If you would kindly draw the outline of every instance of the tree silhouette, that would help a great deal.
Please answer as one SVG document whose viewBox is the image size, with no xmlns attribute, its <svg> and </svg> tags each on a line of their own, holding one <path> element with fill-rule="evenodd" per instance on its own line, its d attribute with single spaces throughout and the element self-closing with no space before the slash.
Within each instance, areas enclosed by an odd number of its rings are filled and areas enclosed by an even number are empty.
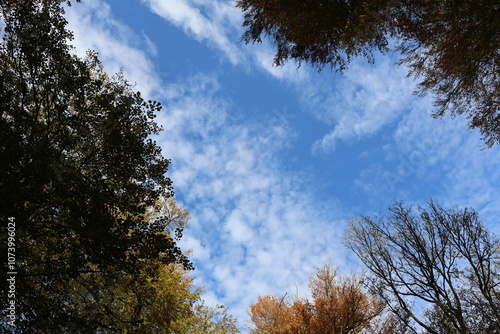
<svg viewBox="0 0 500 334">
<path fill-rule="evenodd" d="M 390 214 L 386 217 L 371 217 L 363 216 L 353 219 L 346 234 L 345 244 L 355 252 L 371 273 L 370 286 L 382 298 L 401 316 L 408 316 L 428 333 L 497 333 L 500 329 L 500 272 L 498 266 L 500 243 L 496 237 L 487 231 L 474 210 L 466 209 L 447 210 L 430 200 L 427 207 L 418 209 L 417 215 L 411 207 L 405 207 L 400 203 L 395 203 L 390 209 Z M 412 306 L 417 299 L 429 306 L 423 315 L 413 311 Z"/>
<path fill-rule="evenodd" d="M 160 212 L 164 206 L 162 200 L 173 195 L 171 180 L 165 175 L 170 162 L 161 155 L 160 147 L 150 138 L 161 130 L 154 120 L 155 115 L 162 108 L 158 102 L 144 100 L 119 73 L 111 78 L 104 71 L 95 53 L 89 52 L 85 59 L 74 56 L 68 43 L 72 35 L 67 29 L 60 0 L 9 0 L 0 2 L 3 27 L 0 49 L 0 165 L 0 221 L 5 222 L 13 216 L 16 223 L 15 247 L 16 251 L 16 291 L 17 333 L 61 333 L 67 324 L 88 323 L 88 328 L 97 328 L 100 317 L 85 317 L 85 307 L 74 303 L 75 281 L 97 289 L 103 279 L 113 282 L 114 277 L 138 277 L 155 261 L 164 265 L 179 264 L 190 270 L 190 262 L 177 245 L 183 226 L 175 226 L 167 215 L 151 214 Z M 1 248 L 7 252 L 6 231 L 2 230 Z M 5 321 L 0 324 L 3 332 L 8 332 L 9 328 Z M 7 309 L 7 298 L 1 298 L 2 309 Z M 6 296 L 7 288 L 4 282 L 2 291 Z M 6 282 L 5 269 L 0 276 Z M 91 298 L 86 307 L 92 306 Z"/>
</svg>

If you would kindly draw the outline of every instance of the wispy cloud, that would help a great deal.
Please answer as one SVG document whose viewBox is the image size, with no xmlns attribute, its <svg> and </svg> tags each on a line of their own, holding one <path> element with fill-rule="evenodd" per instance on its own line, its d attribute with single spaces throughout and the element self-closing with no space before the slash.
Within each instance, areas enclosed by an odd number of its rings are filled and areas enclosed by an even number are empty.
<svg viewBox="0 0 500 334">
<path fill-rule="evenodd" d="M 380 205 L 381 200 L 387 204 L 392 197 L 405 200 L 407 204 L 422 205 L 431 197 L 439 201 L 445 208 L 462 207 L 471 207 L 478 211 L 491 230 L 500 232 L 498 221 L 498 191 L 500 183 L 498 168 L 500 162 L 499 147 L 482 150 L 482 143 L 478 134 L 469 130 L 466 119 L 462 117 L 435 119 L 428 116 L 432 108 L 432 99 L 420 99 L 399 118 L 394 127 L 394 131 L 389 132 L 384 147 L 380 150 L 381 154 L 377 162 L 364 168 L 355 182 L 356 186 L 363 190 L 365 196 Z"/>
<path fill-rule="evenodd" d="M 66 17 L 69 23 L 68 28 L 75 33 L 73 43 L 79 55 L 84 56 L 87 50 L 97 50 L 101 61 L 106 64 L 106 70 L 110 73 L 116 73 L 123 70 L 127 79 L 132 84 L 136 84 L 136 88 L 148 97 L 156 94 L 155 90 L 161 86 L 150 57 L 155 55 L 156 49 L 153 43 L 147 36 L 134 33 L 129 27 L 113 18 L 110 7 L 107 3 L 99 0 L 87 0 L 82 3 L 66 8 Z"/>
<path fill-rule="evenodd" d="M 278 79 L 284 80 L 293 84 L 302 85 L 309 76 L 310 72 L 310 69 L 306 67 L 299 67 L 297 63 L 293 61 L 289 61 L 285 66 L 275 66 L 274 61 L 274 48 L 270 46 L 268 42 L 264 42 L 260 45 L 250 45 L 252 51 L 248 53 L 251 54 L 256 65 L 269 74 Z"/>
<path fill-rule="evenodd" d="M 393 122 L 406 110 L 411 107 L 414 99 L 411 93 L 414 87 L 412 81 L 405 78 L 405 69 L 394 67 L 394 60 L 388 57 L 378 57 L 374 65 L 366 64 L 363 59 L 354 60 L 349 69 L 342 75 L 325 73 L 321 76 L 317 75 L 308 85 L 304 85 L 306 89 L 302 90 L 301 99 L 304 108 L 310 112 L 318 119 L 331 126 L 332 130 L 314 143 L 312 152 L 319 153 L 328 153 L 334 151 L 338 141 L 353 141 L 374 135 Z"/>
<path fill-rule="evenodd" d="M 275 78 L 296 83 L 301 81 L 308 75 L 309 70 L 305 68 L 300 68 L 292 61 L 287 67 L 277 67 L 273 65 L 274 49 L 268 42 L 257 45 L 246 46 L 240 40 L 243 30 L 242 25 L 243 19 L 241 11 L 235 7 L 235 1 L 220 1 L 172 0 L 168 1 L 156 0 L 141 0 L 150 7 L 152 11 L 174 25 L 181 29 L 187 34 L 199 41 L 207 42 L 212 47 L 221 51 L 232 64 L 254 69 L 256 66 Z"/>
<path fill-rule="evenodd" d="M 191 35 L 199 41 L 208 41 L 210 45 L 220 49 L 233 64 L 237 64 L 241 61 L 242 55 L 240 50 L 229 40 L 227 36 L 230 32 L 230 28 L 237 24 L 240 18 L 231 2 L 224 3 L 216 1 L 209 2 L 190 0 L 171 0 L 167 1 L 157 0 L 143 0 L 154 12 Z"/>
<path fill-rule="evenodd" d="M 402 155 L 407 157 L 405 178 L 413 177 L 427 184 L 436 186 L 435 197 L 448 207 L 461 206 L 467 206 L 475 208 L 483 213 L 483 218 L 493 224 L 498 220 L 498 191 L 500 183 L 500 175 L 497 170 L 500 162 L 500 148 L 496 147 L 482 150 L 483 144 L 478 133 L 468 129 L 467 120 L 463 117 L 433 119 L 417 108 L 403 116 L 394 134 L 392 145 L 387 148 L 387 157 L 397 163 Z M 498 232 L 500 227 L 496 226 Z"/>
</svg>

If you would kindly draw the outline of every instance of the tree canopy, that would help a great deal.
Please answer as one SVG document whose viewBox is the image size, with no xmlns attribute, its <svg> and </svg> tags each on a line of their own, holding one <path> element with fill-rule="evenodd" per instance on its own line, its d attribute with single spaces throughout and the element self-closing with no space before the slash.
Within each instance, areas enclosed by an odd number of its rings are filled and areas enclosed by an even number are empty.
<svg viewBox="0 0 500 334">
<path fill-rule="evenodd" d="M 186 271 L 193 268 L 190 261 L 177 245 L 187 221 L 187 211 L 178 208 L 172 199 L 173 187 L 167 173 L 170 161 L 161 155 L 161 149 L 151 137 L 162 130 L 153 120 L 162 107 L 158 102 L 145 100 L 120 73 L 110 77 L 105 73 L 96 53 L 89 51 L 85 58 L 76 57 L 69 44 L 73 35 L 67 29 L 60 0 L 10 0 L 0 2 L 1 41 L 0 52 L 0 218 L 2 222 L 1 245 L 3 254 L 7 254 L 7 244 L 15 244 L 15 263 L 10 271 L 16 271 L 15 298 L 3 298 L 0 303 L 2 310 L 7 310 L 10 299 L 15 301 L 16 314 L 15 333 L 77 333 L 173 332 L 174 325 L 199 322 L 219 329 L 213 333 L 237 333 L 233 319 L 223 310 L 205 306 L 200 308 L 200 291 L 194 288 Z M 7 221 L 15 221 L 15 237 L 7 243 Z M 1 290 L 4 296 L 8 295 L 7 272 L 3 269 Z M 13 329 L 4 316 L 0 324 L 0 331 L 6 333 Z M 202 333 L 191 330 L 194 326 L 183 326 L 185 333 Z"/>
<path fill-rule="evenodd" d="M 280 298 L 270 295 L 258 297 L 258 302 L 250 306 L 250 333 L 255 334 L 329 334 L 368 333 L 403 334 L 405 329 L 404 323 L 392 315 L 384 312 L 385 304 L 383 300 L 365 290 L 363 286 L 363 277 L 359 275 L 343 276 L 337 274 L 337 270 L 328 265 L 317 270 L 316 276 L 312 277 L 309 284 L 312 300 L 297 297 L 293 300 L 287 299 L 286 295 Z"/>
<path fill-rule="evenodd" d="M 435 94 L 436 116 L 462 114 L 469 118 L 469 126 L 479 130 L 488 148 L 500 142 L 500 5 L 494 1 L 458 0 L 445 1 L 427 0 L 420 1 L 402 0 L 307 0 L 237 0 L 237 6 L 243 10 L 247 29 L 242 38 L 246 43 L 260 42 L 263 35 L 268 36 L 276 47 L 275 64 L 282 65 L 289 59 L 310 63 L 320 69 L 327 65 L 344 71 L 353 56 L 363 56 L 373 60 L 373 51 L 389 52 L 389 41 L 395 41 L 394 49 L 402 53 L 401 64 L 406 64 L 410 70 L 409 74 L 421 78 L 419 91 L 423 94 L 430 92 Z"/>
</svg>

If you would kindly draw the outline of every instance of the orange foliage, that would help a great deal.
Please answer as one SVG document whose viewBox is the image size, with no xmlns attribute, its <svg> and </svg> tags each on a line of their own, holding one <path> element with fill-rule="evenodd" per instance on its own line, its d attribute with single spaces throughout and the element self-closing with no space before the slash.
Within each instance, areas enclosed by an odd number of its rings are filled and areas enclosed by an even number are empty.
<svg viewBox="0 0 500 334">
<path fill-rule="evenodd" d="M 363 290 L 361 277 L 354 275 L 347 277 L 337 277 L 336 270 L 332 270 L 331 266 L 327 265 L 317 271 L 316 277 L 311 278 L 309 286 L 312 297 L 312 301 L 298 298 L 292 302 L 284 298 L 279 299 L 273 296 L 259 297 L 257 303 L 250 306 L 250 313 L 252 326 L 249 331 L 253 334 L 336 334 L 359 333 L 365 328 L 369 327 L 373 318 L 380 314 L 384 308 L 384 303 L 375 297 L 371 296 Z"/>
</svg>

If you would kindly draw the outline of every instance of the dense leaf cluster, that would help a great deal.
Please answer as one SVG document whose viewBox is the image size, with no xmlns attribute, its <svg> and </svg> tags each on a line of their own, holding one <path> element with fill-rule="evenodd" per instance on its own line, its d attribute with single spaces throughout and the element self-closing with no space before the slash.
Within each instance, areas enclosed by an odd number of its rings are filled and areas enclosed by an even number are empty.
<svg viewBox="0 0 500 334">
<path fill-rule="evenodd" d="M 351 334 L 363 333 L 404 334 L 406 328 L 402 322 L 391 314 L 384 312 L 385 304 L 383 300 L 367 291 L 363 285 L 363 279 L 362 275 L 342 276 L 338 275 L 336 270 L 328 264 L 318 270 L 316 276 L 311 278 L 309 284 L 311 299 L 296 297 L 292 300 L 284 296 L 280 298 L 270 295 L 258 297 L 258 302 L 250 306 L 250 333 L 255 334 Z"/>
<path fill-rule="evenodd" d="M 117 331 L 116 323 L 103 320 L 115 318 L 118 308 L 110 306 L 116 301 L 104 302 L 103 281 L 118 285 L 122 276 L 136 282 L 146 282 L 139 277 L 153 275 L 148 268 L 153 262 L 161 266 L 176 263 L 188 269 L 192 266 L 175 242 L 181 237 L 183 225 L 174 224 L 170 215 L 151 215 L 166 204 L 161 200 L 173 195 L 171 180 L 165 175 L 170 162 L 162 156 L 160 148 L 150 137 L 161 130 L 153 119 L 161 107 L 158 102 L 144 100 L 120 74 L 110 78 L 104 71 L 95 53 L 89 52 L 85 60 L 75 56 L 68 43 L 72 36 L 67 30 L 60 1 L 1 1 L 2 40 L 0 46 L 0 215 L 3 238 L 8 217 L 15 217 L 17 273 L 16 292 L 17 332 L 63 332 L 67 323 L 78 324 L 79 329 L 89 333 L 101 327 Z M 128 323 L 139 322 L 142 315 L 138 308 L 139 316 L 128 318 Z M 1 298 L 1 309 L 7 310 L 7 298 Z M 93 304 L 101 305 L 102 309 L 90 311 Z M 7 332 L 8 324 L 1 322 L 2 332 Z M 80 299 L 89 301 L 86 305 L 76 301 Z M 2 237 L 2 248 L 8 245 Z M 2 292 L 6 294 L 6 286 L 2 284 Z M 2 270 L 2 282 L 7 272 Z M 83 293 L 76 299 L 75 293 Z"/>
<path fill-rule="evenodd" d="M 420 92 L 424 94 L 430 92 L 436 94 L 436 109 L 435 116 L 462 114 L 470 119 L 470 127 L 479 129 L 488 147 L 500 142 L 500 3 L 487 0 L 453 0 L 447 1 L 425 0 L 420 1 L 406 0 L 312 0 L 305 1 L 268 0 L 239 0 L 236 5 L 244 11 L 246 31 L 242 37 L 245 42 L 260 42 L 262 35 L 269 36 L 276 47 L 275 65 L 283 65 L 288 59 L 311 63 L 320 69 L 328 64 L 339 70 L 344 70 L 353 56 L 364 56 L 372 60 L 373 50 L 388 51 L 389 40 L 395 41 L 397 50 L 402 52 L 401 63 L 408 65 L 411 74 L 421 78 Z"/>
</svg>

